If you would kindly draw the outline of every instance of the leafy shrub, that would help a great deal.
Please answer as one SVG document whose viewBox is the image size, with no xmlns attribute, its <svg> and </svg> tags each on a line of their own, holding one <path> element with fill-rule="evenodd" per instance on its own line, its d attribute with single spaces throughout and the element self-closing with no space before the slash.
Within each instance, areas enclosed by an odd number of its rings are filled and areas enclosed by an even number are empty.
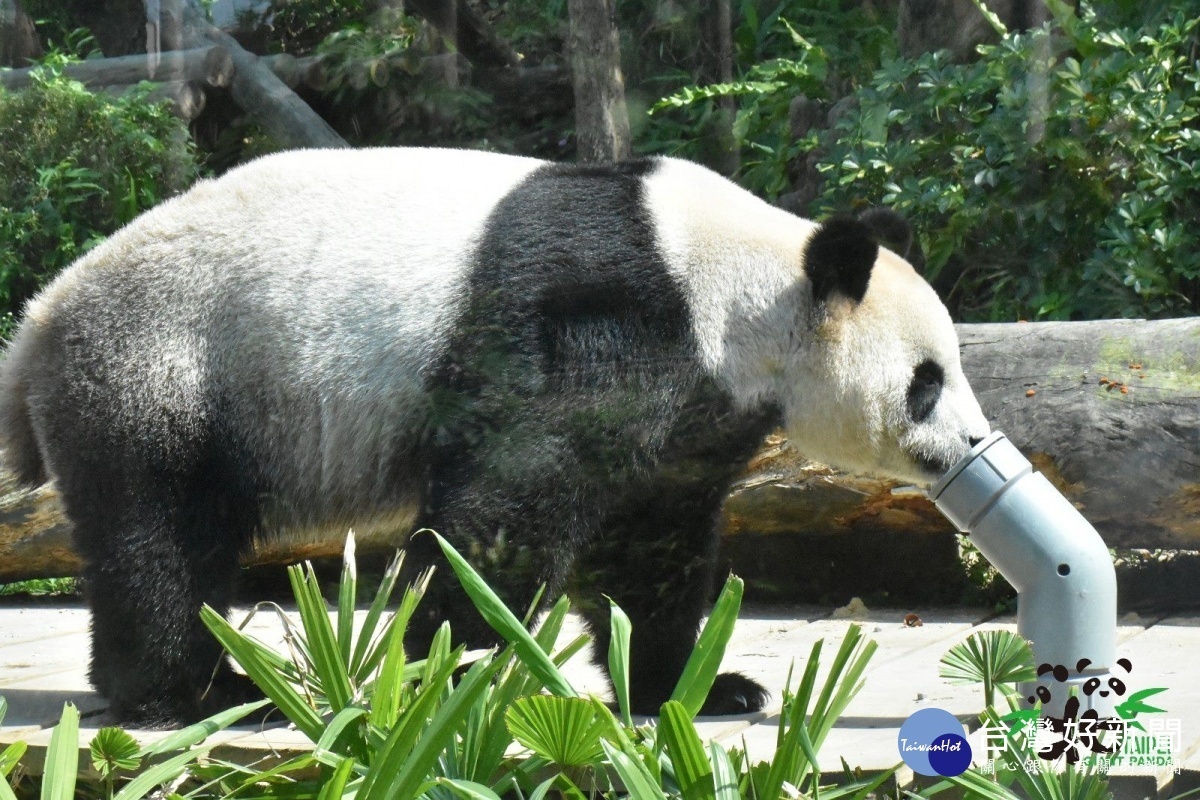
<svg viewBox="0 0 1200 800">
<path fill-rule="evenodd" d="M 857 94 L 857 108 L 810 145 L 817 149 L 826 181 L 816 211 L 843 210 L 857 203 L 886 203 L 912 219 L 927 258 L 925 270 L 962 319 L 1071 319 L 1122 316 L 1162 317 L 1200 312 L 1200 139 L 1200 75 L 1195 58 L 1200 7 L 1194 0 L 1170 18 L 1138 28 L 1111 28 L 1084 3 L 1076 16 L 1056 2 L 1058 20 L 1037 31 L 1005 35 L 997 45 L 981 47 L 978 63 L 952 64 L 940 53 L 887 61 Z"/>
<path fill-rule="evenodd" d="M 815 140 L 793 138 L 788 109 L 796 96 L 831 100 L 859 85 L 894 47 L 893 32 L 860 4 L 833 0 L 785 0 L 767 6 L 755 0 L 743 0 L 738 11 L 738 24 L 732 35 L 738 74 L 732 83 L 685 87 L 654 104 L 640 149 L 685 157 L 719 168 L 724 160 L 713 148 L 728 148 L 728 136 L 714 136 L 720 117 L 719 100 L 734 97 L 737 107 L 732 124 L 732 145 L 740 151 L 737 181 L 752 191 L 773 198 L 789 189 L 792 165 L 815 145 Z"/>
<path fill-rule="evenodd" d="M 65 266 L 147 208 L 188 187 L 197 177 L 196 162 L 185 124 L 173 117 L 164 104 L 149 104 L 141 91 L 114 98 L 90 93 L 80 83 L 64 78 L 54 65 L 45 67 L 26 90 L 10 92 L 0 89 L 0 168 L 0 285 L 0 313 L 14 314 L 38 288 Z"/>
</svg>

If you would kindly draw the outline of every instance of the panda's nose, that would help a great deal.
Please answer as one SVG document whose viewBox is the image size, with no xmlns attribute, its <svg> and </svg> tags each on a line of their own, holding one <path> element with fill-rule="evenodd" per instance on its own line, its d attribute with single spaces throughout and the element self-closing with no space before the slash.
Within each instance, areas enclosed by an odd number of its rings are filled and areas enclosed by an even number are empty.
<svg viewBox="0 0 1200 800">
<path fill-rule="evenodd" d="M 968 440 L 970 447 L 974 447 L 983 441 L 983 437 L 969 437 Z"/>
</svg>

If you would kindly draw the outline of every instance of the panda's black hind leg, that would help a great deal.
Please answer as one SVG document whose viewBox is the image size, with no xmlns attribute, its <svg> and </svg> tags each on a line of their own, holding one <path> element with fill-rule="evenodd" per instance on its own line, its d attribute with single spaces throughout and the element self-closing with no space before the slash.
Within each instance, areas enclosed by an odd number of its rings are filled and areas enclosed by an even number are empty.
<svg viewBox="0 0 1200 800">
<path fill-rule="evenodd" d="M 252 530 L 250 507 L 231 490 L 225 472 L 204 461 L 185 474 L 142 470 L 137 465 L 103 472 L 82 469 L 59 476 L 68 513 L 75 522 L 75 539 L 85 559 L 86 590 L 92 613 L 91 681 L 110 702 L 110 716 L 119 723 L 144 727 L 162 727 L 191 722 L 256 695 L 245 678 L 234 674 L 220 647 L 201 621 L 200 609 L 205 603 L 225 615 L 237 577 L 238 557 Z"/>
</svg>

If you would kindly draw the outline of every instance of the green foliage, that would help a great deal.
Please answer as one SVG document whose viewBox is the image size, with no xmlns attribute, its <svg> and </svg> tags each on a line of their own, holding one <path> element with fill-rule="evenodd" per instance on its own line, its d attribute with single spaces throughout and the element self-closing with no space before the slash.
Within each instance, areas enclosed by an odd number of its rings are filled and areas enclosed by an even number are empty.
<svg viewBox="0 0 1200 800">
<path fill-rule="evenodd" d="M 20 595 L 41 596 L 72 595 L 78 593 L 78 583 L 76 578 L 61 578 L 34 579 L 3 584 L 0 584 L 0 597 Z M 7 333 L 9 329 L 0 328 L 0 332 Z"/>
<path fill-rule="evenodd" d="M 242 28 L 249 27 L 248 23 L 257 22 L 270 30 L 270 49 L 288 53 L 305 54 L 312 52 L 326 37 L 344 29 L 363 28 L 379 5 L 365 0 L 273 0 L 258 14 L 259 20 L 242 19 Z"/>
<path fill-rule="evenodd" d="M 964 641 L 951 648 L 941 660 L 939 675 L 957 683 L 982 683 L 986 705 L 993 706 L 995 689 L 1000 685 L 1036 680 L 1033 654 L 1027 641 L 1015 633 L 1005 630 L 992 630 L 973 634 Z"/>
<path fill-rule="evenodd" d="M 0 313 L 13 314 L 43 284 L 110 233 L 156 203 L 187 188 L 197 177 L 197 168 L 185 125 L 170 114 L 165 104 L 149 104 L 140 90 L 117 98 L 92 94 L 77 82 L 61 77 L 62 56 L 53 56 L 27 89 L 11 92 L 0 89 L 0 176 L 5 176 L 0 183 Z"/>
<path fill-rule="evenodd" d="M 733 800 L 778 796 L 796 786 L 804 796 L 866 800 L 892 773 L 864 781 L 849 774 L 838 788 L 818 788 L 816 752 L 856 692 L 875 646 L 852 624 L 831 663 L 821 665 L 822 642 L 815 644 L 796 692 L 786 687 L 777 748 L 771 761 L 751 766 L 743 751 L 703 742 L 693 719 L 695 705 L 712 682 L 708 675 L 729 641 L 741 583 L 732 577 L 700 637 L 700 644 L 672 700 L 663 705 L 659 724 L 632 725 L 595 697 L 582 699 L 558 669 L 588 643 L 582 636 L 555 650 L 570 604 L 563 598 L 553 605 L 535 634 L 515 617 L 448 543 L 438 539 L 460 580 L 484 616 L 511 643 L 501 652 L 476 653 L 468 660 L 463 647 L 452 648 L 449 626 L 442 627 L 424 660 L 408 662 L 402 644 L 407 625 L 427 585 L 427 574 L 407 589 L 395 612 L 385 615 L 399 575 L 400 559 L 388 569 L 366 615 L 356 624 L 353 605 L 358 583 L 352 537 L 347 545 L 336 609 L 328 611 L 310 567 L 294 567 L 290 576 L 301 623 L 287 627 L 291 658 L 277 654 L 205 608 L 204 621 L 239 663 L 295 726 L 314 741 L 314 751 L 261 771 L 208 760 L 205 738 L 261 707 L 266 701 L 239 706 L 140 748 L 125 731 L 103 728 L 91 742 L 91 759 L 102 780 L 102 794 L 112 800 L 137 800 L 169 781 L 176 796 L 200 799 L 236 796 L 374 800 L 544 798 L 551 795 L 584 800 L 583 785 L 593 798 L 653 798 L 657 800 Z M 44 785 L 45 796 L 68 797 L 76 784 L 76 716 L 67 712 L 52 739 Z M 609 663 L 624 664 L 629 619 L 613 606 L 614 634 Z M 10 769 L 25 750 L 19 743 L 0 753 L 0 776 Z M 0 780 L 0 800 L 13 795 L 7 782 Z"/>
<path fill-rule="evenodd" d="M 710 147 L 711 131 L 722 124 L 721 101 L 734 103 L 735 111 L 724 145 L 740 151 L 740 165 L 736 177 L 743 187 L 772 198 L 787 190 L 792 163 L 816 142 L 793 138 L 789 117 L 790 104 L 798 96 L 820 99 L 835 98 L 867 77 L 883 56 L 893 51 L 893 33 L 871 12 L 863 10 L 862 4 L 831 0 L 812 2 L 789 0 L 765 4 L 755 0 L 744 0 L 738 9 L 738 23 L 733 35 L 737 76 L 731 83 L 684 87 L 653 105 L 642 149 L 687 157 L 717 166 Z"/>
<path fill-rule="evenodd" d="M 924 269 L 961 318 L 974 320 L 1069 319 L 1121 316 L 1161 317 L 1200 312 L 1200 234 L 1193 223 L 1200 211 L 1200 75 L 1194 57 L 1200 6 L 1194 1 L 1168 19 L 1139 28 L 1113 28 L 1083 4 L 1078 18 L 1066 12 L 1041 30 L 1007 34 L 995 46 L 981 46 L 978 62 L 954 65 L 941 53 L 887 61 L 856 95 L 856 106 L 831 130 L 807 144 L 817 151 L 825 182 L 819 213 L 882 201 L 911 219 L 927 259 Z"/>
</svg>

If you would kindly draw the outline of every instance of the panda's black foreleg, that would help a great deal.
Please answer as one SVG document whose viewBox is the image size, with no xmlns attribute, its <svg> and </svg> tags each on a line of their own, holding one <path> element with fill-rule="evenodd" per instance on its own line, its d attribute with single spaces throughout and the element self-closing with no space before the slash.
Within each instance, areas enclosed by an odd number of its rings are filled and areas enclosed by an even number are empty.
<svg viewBox="0 0 1200 800">
<path fill-rule="evenodd" d="M 586 481 L 578 475 L 578 459 L 561 438 L 547 434 L 541 415 L 529 415 L 533 418 L 510 426 L 496 446 L 479 448 L 468 463 L 456 464 L 437 475 L 438 490 L 420 524 L 440 533 L 467 559 L 514 614 L 523 618 L 543 584 L 549 601 L 562 592 L 581 540 L 588 538 L 599 513 L 589 505 Z M 418 533 L 407 543 L 405 559 L 410 579 L 429 564 L 437 567 L 429 589 L 412 620 L 405 640 L 412 653 L 423 653 L 439 627 L 449 621 L 454 642 L 477 648 L 503 645 L 502 640 L 470 602 L 432 535 Z"/>
</svg>

